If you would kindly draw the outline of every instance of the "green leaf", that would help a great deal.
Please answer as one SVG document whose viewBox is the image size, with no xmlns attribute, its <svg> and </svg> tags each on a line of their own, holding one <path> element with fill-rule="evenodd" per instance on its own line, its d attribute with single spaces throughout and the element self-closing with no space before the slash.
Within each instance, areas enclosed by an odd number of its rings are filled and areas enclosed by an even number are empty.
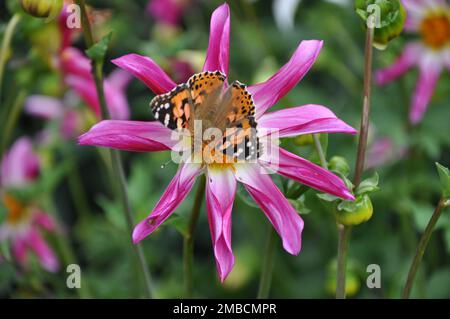
<svg viewBox="0 0 450 319">
<path fill-rule="evenodd" d="M 166 222 L 166 225 L 172 225 L 182 236 L 186 236 L 188 234 L 189 222 L 188 218 L 184 216 L 176 214 L 172 214 Z"/>
<path fill-rule="evenodd" d="M 105 36 L 98 42 L 88 49 L 87 48 L 86 53 L 91 59 L 95 61 L 99 61 L 103 62 L 105 56 L 108 49 L 108 47 L 112 37 L 112 32 L 110 32 Z"/>
<path fill-rule="evenodd" d="M 295 199 L 288 199 L 291 204 L 296 210 L 300 215 L 303 215 L 308 214 L 312 211 L 306 206 L 305 201 L 305 196 L 303 195 L 299 197 L 301 198 Z"/>
<path fill-rule="evenodd" d="M 356 190 L 356 194 L 359 195 L 369 193 L 371 193 L 379 190 L 378 184 L 379 180 L 379 175 L 375 172 L 373 176 L 369 178 L 362 181 Z"/>
<path fill-rule="evenodd" d="M 325 193 L 321 193 L 317 194 L 317 197 L 322 200 L 328 202 L 332 202 L 338 200 L 339 200 L 339 198 L 333 195 L 332 195 Z"/>
<path fill-rule="evenodd" d="M 436 164 L 440 179 L 443 193 L 443 195 L 445 199 L 449 199 L 450 197 L 450 173 L 449 169 L 445 167 L 438 163 L 436 163 Z"/>
</svg>

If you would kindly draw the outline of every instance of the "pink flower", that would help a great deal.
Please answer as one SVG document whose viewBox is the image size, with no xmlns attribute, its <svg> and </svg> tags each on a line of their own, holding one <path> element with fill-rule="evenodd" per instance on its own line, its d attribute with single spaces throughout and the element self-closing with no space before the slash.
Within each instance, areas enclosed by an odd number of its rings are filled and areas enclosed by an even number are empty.
<svg viewBox="0 0 450 319">
<path fill-rule="evenodd" d="M 11 149 L 4 157 L 1 164 L 0 194 L 0 198 L 6 208 L 7 214 L 5 222 L 0 225 L 0 241 L 9 240 L 12 254 L 18 263 L 25 267 L 27 263 L 27 256 L 29 251 L 34 252 L 42 266 L 47 270 L 51 272 L 57 271 L 59 267 L 57 258 L 40 233 L 41 230 L 54 231 L 56 228 L 54 221 L 50 216 L 31 204 L 22 203 L 12 195 L 9 190 L 24 187 L 36 179 L 39 169 L 39 161 L 37 156 L 33 153 L 31 141 L 26 138 L 21 138 L 13 145 Z"/>
<path fill-rule="evenodd" d="M 419 77 L 412 98 L 409 118 L 411 122 L 415 124 L 421 121 L 432 97 L 441 72 L 446 68 L 450 71 L 450 8 L 445 0 L 402 0 L 408 15 L 405 27 L 407 31 L 420 35 L 420 40 L 411 42 L 406 45 L 402 53 L 396 62 L 388 68 L 378 71 L 376 75 L 376 80 L 379 85 L 383 85 L 398 78 L 414 66 L 417 66 L 419 70 Z"/>
<path fill-rule="evenodd" d="M 231 214 L 238 180 L 243 185 L 268 218 L 282 239 L 284 249 L 294 255 L 300 253 L 303 224 L 302 219 L 274 183 L 268 174 L 261 173 L 273 164 L 278 165 L 278 173 L 299 182 L 325 192 L 347 199 L 354 198 L 341 179 L 324 169 L 279 147 L 279 159 L 263 153 L 256 163 L 223 164 L 187 163 L 180 164 L 178 171 L 150 215 L 136 226 L 133 233 L 133 240 L 136 244 L 154 231 L 168 218 L 186 197 L 192 188 L 197 177 L 203 173 L 207 175 L 206 203 L 212 241 L 219 277 L 223 282 L 234 266 L 234 257 L 231 246 Z M 260 138 L 264 138 L 264 128 L 277 129 L 281 138 L 301 134 L 342 132 L 352 134 L 357 133 L 354 129 L 339 119 L 326 107 L 318 105 L 299 106 L 270 113 L 265 112 L 271 107 L 298 83 L 312 66 L 317 57 L 322 46 L 322 41 L 311 40 L 301 42 L 290 61 L 266 82 L 248 87 L 248 91 L 252 94 L 256 109 L 255 119 L 261 132 Z M 115 121 L 102 121 L 78 139 L 80 144 L 108 147 L 122 150 L 150 152 L 156 151 L 177 150 L 175 143 L 171 138 L 172 131 L 159 122 Z M 230 12 L 226 3 L 215 10 L 212 16 L 209 46 L 203 71 L 218 71 L 228 75 L 229 54 Z M 171 91 L 177 84 L 150 58 L 130 53 L 112 62 L 140 78 L 156 95 Z"/>
<path fill-rule="evenodd" d="M 101 109 L 95 85 L 94 79 L 91 73 L 91 64 L 88 58 L 79 50 L 70 46 L 61 53 L 61 66 L 66 84 L 77 93 L 84 102 L 90 107 L 97 117 L 101 118 Z M 127 86 L 132 77 L 128 73 L 121 70 L 114 70 L 104 81 L 104 89 L 106 101 L 111 117 L 112 118 L 122 120 L 129 118 L 129 107 L 125 92 Z"/>
<path fill-rule="evenodd" d="M 371 146 L 370 146 L 366 155 L 366 165 L 365 169 L 371 169 L 376 168 L 396 161 L 406 156 L 407 152 L 408 152 L 407 147 L 403 146 L 403 147 L 396 146 L 392 140 L 388 138 L 380 138 L 375 140 Z"/>
<path fill-rule="evenodd" d="M 148 4 L 146 9 L 149 14 L 158 22 L 166 24 L 173 26 L 178 26 L 181 22 L 181 18 L 190 1 L 186 0 L 149 0 Z"/>
<path fill-rule="evenodd" d="M 8 152 L 3 156 L 1 164 L 0 187 L 2 188 L 19 188 L 25 186 L 36 179 L 39 173 L 40 166 L 38 157 L 34 154 L 31 141 L 28 138 L 24 137 L 16 141 Z"/>
</svg>

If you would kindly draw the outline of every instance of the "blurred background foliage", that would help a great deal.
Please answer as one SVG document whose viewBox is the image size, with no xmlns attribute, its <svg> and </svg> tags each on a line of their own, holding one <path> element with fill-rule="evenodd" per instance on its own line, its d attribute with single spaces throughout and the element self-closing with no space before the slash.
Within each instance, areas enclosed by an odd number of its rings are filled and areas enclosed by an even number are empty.
<svg viewBox="0 0 450 319">
<path fill-rule="evenodd" d="M 450 162 L 450 136 L 449 117 L 450 79 L 446 73 L 441 79 L 429 110 L 421 124 L 413 127 L 408 123 L 407 114 L 416 76 L 415 70 L 387 87 L 374 87 L 369 144 L 381 138 L 390 138 L 393 143 L 392 155 L 399 149 L 407 149 L 407 156 L 397 157 L 375 168 L 380 176 L 380 191 L 372 195 L 374 214 L 370 221 L 354 228 L 350 245 L 347 289 L 350 296 L 356 298 L 398 298 L 419 238 L 440 196 L 439 182 L 434 163 L 438 161 L 447 166 Z M 93 148 L 77 146 L 74 140 L 53 139 L 50 145 L 37 145 L 45 164 L 40 178 L 47 182 L 40 189 L 42 204 L 63 224 L 63 234 L 48 236 L 63 264 L 76 260 L 82 267 L 82 290 L 67 290 L 65 266 L 56 274 L 47 273 L 36 264 L 27 272 L 20 272 L 9 262 L 0 263 L 0 297 L 81 297 L 120 298 L 141 297 L 143 289 L 139 284 L 139 270 L 132 255 L 131 240 L 118 202 L 114 200 L 102 162 Z M 362 102 L 364 30 L 350 3 L 339 4 L 316 0 L 302 1 L 296 10 L 292 29 L 275 24 L 272 0 L 231 0 L 231 46 L 230 79 L 250 84 L 264 80 L 286 62 L 301 39 L 323 39 L 325 44 L 317 62 L 305 78 L 276 108 L 314 103 L 327 106 L 347 123 L 358 128 Z M 145 12 L 146 0 L 93 0 L 88 3 L 97 10 L 107 10 L 107 18 L 97 30 L 98 37 L 112 29 L 113 37 L 105 65 L 106 75 L 114 68 L 108 60 L 133 52 L 152 57 L 182 82 L 183 78 L 171 68 L 170 58 L 187 60 L 195 72 L 199 69 L 207 46 L 210 14 L 222 1 L 192 1 L 183 15 L 181 25 L 175 29 L 164 28 Z M 329 298 L 334 296 L 335 264 L 337 237 L 334 216 L 316 196 L 317 191 L 309 190 L 304 197 L 303 218 L 305 222 L 302 253 L 295 257 L 284 252 L 278 238 L 271 298 Z M 262 261 L 267 220 L 258 209 L 247 203 L 247 199 L 237 196 L 233 212 L 233 245 L 236 257 L 236 267 L 222 286 L 217 278 L 206 215 L 203 208 L 195 238 L 194 284 L 195 297 L 255 297 Z M 21 89 L 28 93 L 62 97 L 59 73 L 48 65 L 49 54 L 57 48 L 55 24 L 25 16 L 13 38 L 11 55 L 4 82 L 5 101 L 12 100 Z M 182 290 L 182 236 L 193 200 L 192 193 L 170 220 L 142 243 L 153 279 L 157 298 L 180 297 Z M 145 218 L 161 195 L 176 169 L 175 164 L 162 165 L 170 160 L 170 153 L 139 154 L 123 152 L 129 183 L 128 189 L 136 221 Z M 414 297 L 450 298 L 450 216 L 445 211 L 429 246 L 413 292 Z M 133 120 L 153 120 L 148 105 L 153 95 L 141 82 L 133 80 L 127 91 Z M 355 137 L 336 134 L 329 136 L 327 156 L 343 155 L 353 168 L 357 141 Z M 37 138 L 43 127 L 50 127 L 57 136 L 57 125 L 21 114 L 12 140 L 25 134 Z M 374 67 L 379 68 L 391 64 L 408 38 L 404 35 L 391 43 L 387 50 L 375 52 Z M 380 264 L 382 277 L 381 289 L 366 288 L 366 267 L 370 264 Z M 16 1 L 2 1 L 0 5 L 0 37 L 4 32 Z M 291 139 L 282 142 L 292 152 L 308 157 L 313 153 L 311 145 L 299 146 Z M 74 46 L 85 49 L 80 36 Z M 74 247 L 72 256 L 65 245 Z"/>
</svg>

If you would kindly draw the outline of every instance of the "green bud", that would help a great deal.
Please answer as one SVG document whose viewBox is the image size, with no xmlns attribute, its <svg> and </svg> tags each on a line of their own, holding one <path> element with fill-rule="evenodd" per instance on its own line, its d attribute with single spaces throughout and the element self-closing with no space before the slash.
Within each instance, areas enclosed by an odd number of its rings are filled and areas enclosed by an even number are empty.
<svg viewBox="0 0 450 319">
<path fill-rule="evenodd" d="M 56 16 L 56 15 L 61 9 L 63 4 L 63 0 L 20 0 L 21 5 L 24 11 L 33 16 L 39 18 L 47 18 L 52 16 Z"/>
<path fill-rule="evenodd" d="M 373 214 L 373 207 L 369 196 L 365 194 L 360 196 L 353 202 L 349 201 L 344 201 L 339 204 L 336 209 L 335 214 L 337 222 L 347 226 L 358 225 L 369 220 Z"/>
<path fill-rule="evenodd" d="M 374 27 L 374 47 L 381 50 L 385 49 L 390 41 L 400 35 L 403 29 L 406 18 L 406 11 L 400 0 L 355 0 L 355 10 L 365 23 L 366 27 Z"/>
<path fill-rule="evenodd" d="M 328 166 L 330 170 L 341 174 L 341 175 L 346 176 L 349 174 L 350 170 L 349 165 L 347 161 L 344 157 L 338 156 L 334 156 L 328 161 Z"/>
</svg>

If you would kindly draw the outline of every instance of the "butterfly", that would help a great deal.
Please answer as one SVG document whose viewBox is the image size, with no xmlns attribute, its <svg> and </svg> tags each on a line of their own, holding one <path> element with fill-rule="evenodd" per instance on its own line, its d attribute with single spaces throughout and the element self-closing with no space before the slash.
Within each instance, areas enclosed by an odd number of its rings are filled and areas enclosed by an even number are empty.
<svg viewBox="0 0 450 319">
<path fill-rule="evenodd" d="M 214 72 L 207 71 L 193 75 L 187 82 L 178 85 L 168 93 L 159 95 L 152 99 L 150 106 L 155 118 L 167 127 L 173 130 L 187 129 L 195 137 L 196 122 L 201 121 L 202 138 L 207 139 L 201 141 L 204 154 L 210 154 L 209 161 L 220 163 L 233 163 L 254 160 L 259 157 L 260 147 L 256 129 L 257 125 L 255 118 L 255 106 L 251 95 L 247 90 L 247 86 L 235 80 L 230 86 L 225 82 L 226 78 L 224 74 L 218 71 Z M 209 136 L 211 129 L 221 133 L 219 137 L 213 134 Z"/>
</svg>

